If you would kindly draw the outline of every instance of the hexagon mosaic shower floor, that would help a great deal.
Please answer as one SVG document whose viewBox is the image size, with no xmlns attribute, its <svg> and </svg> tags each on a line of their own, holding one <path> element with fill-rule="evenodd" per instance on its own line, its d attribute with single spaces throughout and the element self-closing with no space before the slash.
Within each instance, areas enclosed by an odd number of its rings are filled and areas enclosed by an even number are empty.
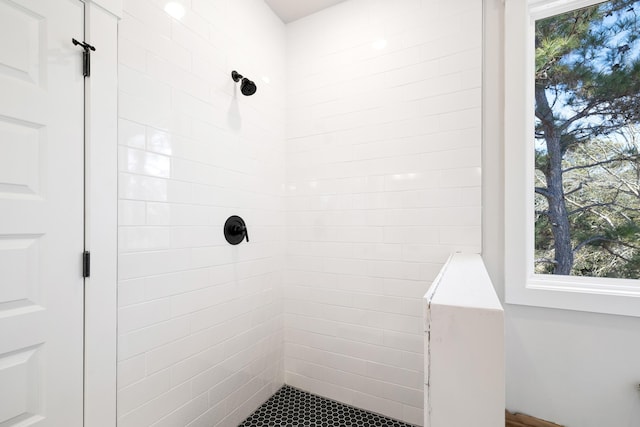
<svg viewBox="0 0 640 427">
<path fill-rule="evenodd" d="M 263 427 L 267 426 L 288 427 L 416 427 L 409 424 L 339 403 L 335 401 L 314 395 L 292 387 L 285 385 L 251 415 L 241 423 L 239 427 Z"/>
</svg>

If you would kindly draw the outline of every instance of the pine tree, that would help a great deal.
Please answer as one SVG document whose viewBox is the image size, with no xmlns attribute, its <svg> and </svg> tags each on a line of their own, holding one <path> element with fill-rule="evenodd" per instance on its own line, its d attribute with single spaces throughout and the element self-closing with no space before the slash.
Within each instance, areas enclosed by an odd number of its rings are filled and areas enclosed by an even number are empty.
<svg viewBox="0 0 640 427">
<path fill-rule="evenodd" d="M 536 271 L 564 275 L 575 274 L 628 277 L 637 277 L 640 267 L 639 239 L 640 197 L 632 195 L 638 188 L 638 155 L 637 134 L 640 115 L 640 1 L 614 0 L 608 2 L 537 21 L 535 38 L 536 48 L 535 68 L 536 208 Z M 594 184 L 596 174 L 601 178 L 600 184 Z M 586 262 L 584 253 L 590 254 Z"/>
</svg>

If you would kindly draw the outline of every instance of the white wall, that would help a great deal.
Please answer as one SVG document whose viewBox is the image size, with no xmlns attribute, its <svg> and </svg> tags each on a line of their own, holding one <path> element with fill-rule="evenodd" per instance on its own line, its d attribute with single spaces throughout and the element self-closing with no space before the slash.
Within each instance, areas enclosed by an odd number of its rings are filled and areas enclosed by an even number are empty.
<svg viewBox="0 0 640 427">
<path fill-rule="evenodd" d="M 287 196 L 287 272 L 285 282 L 285 362 L 287 383 L 337 400 L 417 424 L 422 424 L 423 400 L 423 332 L 421 298 L 449 254 L 455 251 L 478 252 L 480 248 L 481 67 L 482 3 L 478 0 L 445 1 L 397 0 L 351 0 L 293 23 L 287 27 Z M 371 43 L 386 39 L 384 48 L 376 50 Z"/>
<path fill-rule="evenodd" d="M 119 24 L 119 267 L 118 426 L 235 426 L 283 383 L 281 280 L 284 251 L 284 140 L 285 27 L 262 0 L 211 1 L 207 0 L 183 0 L 187 13 L 180 22 L 163 12 L 163 0 L 125 0 L 123 20 Z M 251 242 L 232 247 L 223 238 L 223 223 L 232 213 L 245 217 Z M 257 82 L 258 91 L 253 97 L 243 97 L 229 75 L 234 68 Z"/>
<path fill-rule="evenodd" d="M 507 409 L 519 411 L 572 427 L 598 427 L 605 426 L 636 427 L 640 419 L 640 394 L 636 388 L 640 380 L 640 319 L 635 318 L 520 306 L 506 304 Z M 503 261 L 504 257 L 504 236 L 503 223 L 504 196 L 502 115 L 503 73 L 503 2 L 499 0 L 486 0 L 485 5 L 485 107 L 483 163 L 483 258 L 500 295 L 504 295 Z"/>
</svg>

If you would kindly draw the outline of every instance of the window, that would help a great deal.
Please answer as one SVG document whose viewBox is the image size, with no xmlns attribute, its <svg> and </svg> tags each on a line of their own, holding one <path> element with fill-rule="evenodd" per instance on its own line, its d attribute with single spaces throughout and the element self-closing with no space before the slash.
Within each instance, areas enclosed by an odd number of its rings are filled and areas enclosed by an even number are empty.
<svg viewBox="0 0 640 427">
<path fill-rule="evenodd" d="M 618 0 L 601 3 L 587 0 L 533 1 L 507 0 L 505 20 L 506 95 L 505 100 L 505 250 L 506 302 L 512 303 L 607 313 L 640 316 L 640 211 L 640 1 Z"/>
</svg>

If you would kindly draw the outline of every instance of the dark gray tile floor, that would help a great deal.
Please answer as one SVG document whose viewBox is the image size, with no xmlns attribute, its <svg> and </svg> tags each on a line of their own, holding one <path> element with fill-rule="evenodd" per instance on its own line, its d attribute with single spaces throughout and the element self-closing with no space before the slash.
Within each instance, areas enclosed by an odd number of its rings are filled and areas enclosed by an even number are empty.
<svg viewBox="0 0 640 427">
<path fill-rule="evenodd" d="M 414 427 L 414 426 L 395 420 L 305 392 L 301 390 L 285 385 L 250 416 L 241 423 L 239 427 L 263 427 L 267 426 L 290 427 Z"/>
</svg>

